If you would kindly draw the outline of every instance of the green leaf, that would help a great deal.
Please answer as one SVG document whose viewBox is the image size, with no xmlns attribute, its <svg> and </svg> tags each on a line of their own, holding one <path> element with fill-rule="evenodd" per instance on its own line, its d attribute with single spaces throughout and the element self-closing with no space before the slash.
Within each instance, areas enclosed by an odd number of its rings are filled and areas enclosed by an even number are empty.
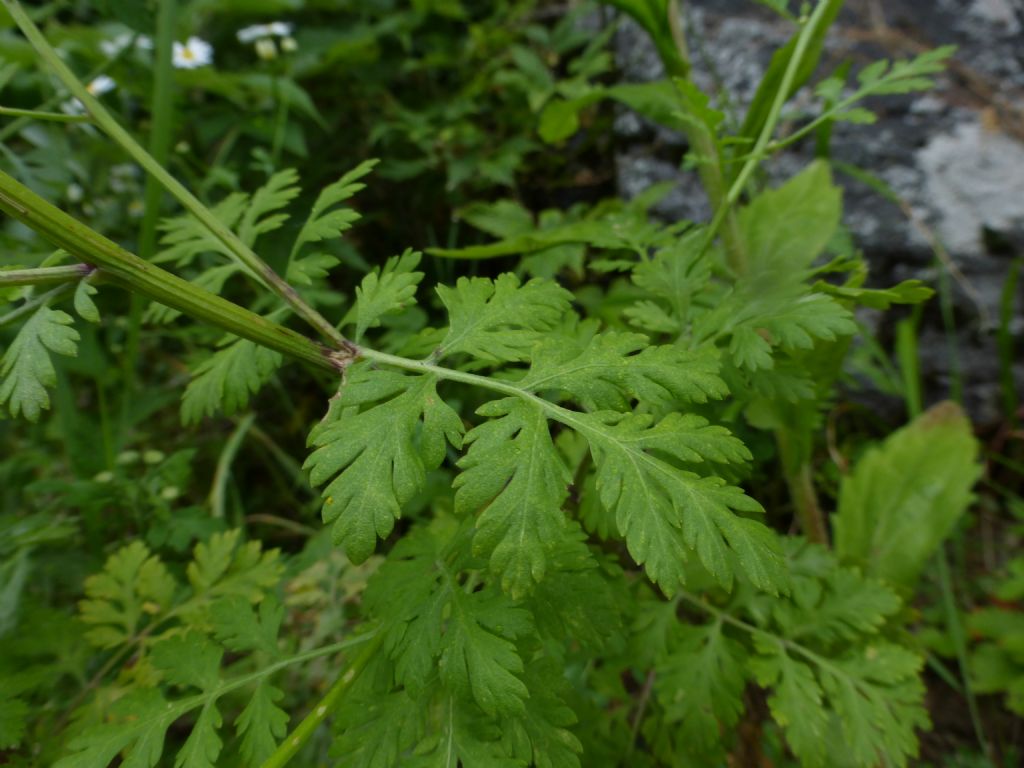
<svg viewBox="0 0 1024 768">
<path fill-rule="evenodd" d="M 480 512 L 473 541 L 473 554 L 489 558 L 492 572 L 500 576 L 502 588 L 517 600 L 544 578 L 549 550 L 563 537 L 567 521 L 561 509 L 572 475 L 552 443 L 546 418 L 541 410 L 516 397 L 486 403 L 476 413 L 489 419 L 466 434 L 467 454 L 458 462 L 462 471 L 454 483 L 456 511 L 463 514 Z"/>
<path fill-rule="evenodd" d="M 493 281 L 485 278 L 460 278 L 454 288 L 439 285 L 437 291 L 449 314 L 450 328 L 438 354 L 439 359 L 461 352 L 488 361 L 513 361 L 527 359 L 529 351 L 565 314 L 573 297 L 570 293 L 551 281 L 534 279 L 522 286 L 514 275 L 505 273 Z"/>
<path fill-rule="evenodd" d="M 183 635 L 175 635 L 162 640 L 152 647 L 150 658 L 155 667 L 160 671 L 167 682 L 184 688 L 194 687 L 206 692 L 214 689 L 220 684 L 220 668 L 223 651 L 217 644 L 194 632 Z"/>
<path fill-rule="evenodd" d="M 415 303 L 416 290 L 425 273 L 415 270 L 421 259 L 421 253 L 408 249 L 400 256 L 389 258 L 383 267 L 366 275 L 356 290 L 356 304 L 352 312 L 356 326 L 355 340 L 360 341 L 367 329 L 379 325 L 380 317 L 402 311 Z"/>
<path fill-rule="evenodd" d="M 230 259 L 234 258 L 233 252 L 203 224 L 189 214 L 162 220 L 160 227 L 163 233 L 160 241 L 164 248 L 154 256 L 153 262 L 157 264 L 171 262 L 180 267 L 193 263 L 197 257 L 207 254 L 217 254 Z M 242 218 L 249 203 L 249 196 L 243 193 L 232 193 L 211 208 L 211 213 L 226 227 L 233 230 Z"/>
<path fill-rule="evenodd" d="M 210 698 L 204 705 L 196 722 L 184 745 L 175 757 L 174 768 L 216 768 L 216 762 L 220 754 L 223 744 L 217 732 L 222 724 L 222 718 L 214 698 Z"/>
<path fill-rule="evenodd" d="M 744 240 L 748 245 L 750 272 L 748 280 L 755 289 L 795 275 L 799 278 L 825 249 L 839 225 L 842 206 L 842 190 L 833 184 L 828 164 L 818 159 L 780 187 L 758 195 L 751 204 L 740 211 L 739 220 Z"/>
<path fill-rule="evenodd" d="M 339 731 L 332 746 L 331 756 L 338 760 L 338 764 L 358 768 L 390 768 L 408 764 L 409 754 L 420 739 L 423 729 L 424 712 L 421 704 L 403 690 L 369 697 L 345 697 L 334 721 Z"/>
<path fill-rule="evenodd" d="M 738 463 L 750 457 L 742 443 L 720 427 L 710 426 L 701 417 L 673 413 L 655 425 L 648 415 L 602 412 L 573 418 L 575 428 L 588 439 L 594 456 L 598 489 L 603 506 L 614 512 L 618 531 L 625 539 L 631 555 L 666 593 L 671 594 L 685 581 L 685 564 L 692 552 L 721 585 L 730 589 L 736 572 L 741 570 L 757 588 L 774 593 L 785 587 L 785 570 L 775 535 L 760 522 L 739 516 L 732 511 L 761 513 L 760 504 L 719 478 L 701 476 L 673 465 L 672 461 L 695 464 L 709 460 Z"/>
<path fill-rule="evenodd" d="M 531 630 L 529 614 L 501 595 L 485 591 L 466 594 L 456 589 L 452 594 L 450 623 L 444 639 L 439 666 L 441 680 L 459 695 L 471 697 L 487 715 L 512 715 L 524 713 L 528 690 L 522 681 L 523 663 L 512 640 Z"/>
<path fill-rule="evenodd" d="M 23 325 L 3 357 L 0 370 L 0 406 L 6 404 L 12 417 L 23 415 L 30 422 L 38 421 L 41 410 L 49 408 L 50 404 L 47 388 L 55 386 L 57 381 L 56 372 L 50 357 L 50 352 L 70 356 L 76 356 L 79 334 L 72 326 L 73 318 L 65 312 L 41 306 Z"/>
<path fill-rule="evenodd" d="M 757 139 L 765 125 L 773 104 L 782 87 L 786 71 L 796 50 L 802 30 L 798 29 L 788 43 L 774 53 L 768 68 L 761 80 L 748 109 L 738 136 L 752 141 Z M 787 100 L 809 80 L 817 68 L 823 51 L 827 33 L 842 8 L 844 0 L 821 0 L 829 5 L 810 39 L 798 65 L 789 92 L 784 95 Z"/>
<path fill-rule="evenodd" d="M 252 395 L 256 394 L 271 377 L 283 361 L 282 354 L 247 340 L 228 337 L 224 346 L 197 366 L 182 398 L 182 420 L 185 425 L 194 424 L 220 411 L 227 415 L 231 415 L 247 406 Z"/>
<path fill-rule="evenodd" d="M 920 304 L 934 295 L 934 290 L 926 286 L 920 280 L 907 280 L 886 289 L 870 289 L 857 286 L 839 286 L 823 281 L 816 282 L 813 287 L 815 291 L 837 298 L 852 301 L 862 306 L 880 310 L 887 310 L 894 304 Z"/>
<path fill-rule="evenodd" d="M 289 218 L 288 213 L 274 213 L 287 206 L 301 191 L 297 185 L 299 177 L 298 172 L 293 169 L 286 169 L 275 174 L 252 195 L 242 215 L 237 231 L 240 239 L 251 248 L 261 235 L 279 229 Z"/>
<path fill-rule="evenodd" d="M 268 589 L 277 584 L 283 571 L 278 549 L 263 552 L 260 541 L 241 542 L 241 530 L 235 529 L 213 534 L 209 540 L 196 544 L 192 561 L 186 569 L 189 582 L 197 595 L 215 599 L 219 597 L 240 596 L 252 602 L 261 600 Z"/>
<path fill-rule="evenodd" d="M 843 561 L 859 565 L 866 573 L 875 575 L 903 588 L 912 590 L 924 566 L 966 511 L 972 499 L 971 490 L 983 470 L 977 458 L 979 449 L 970 424 L 961 409 L 950 401 L 936 406 L 867 452 L 841 484 L 837 514 L 833 517 L 836 552 Z"/>
<path fill-rule="evenodd" d="M 284 606 L 271 594 L 260 601 L 258 615 L 250 601 L 238 594 L 217 600 L 211 608 L 211 617 L 214 633 L 218 640 L 232 651 L 239 652 L 259 651 L 272 658 L 280 655 L 277 638 L 284 615 Z"/>
<path fill-rule="evenodd" d="M 101 318 L 97 307 L 91 296 L 97 293 L 97 288 L 84 279 L 79 281 L 76 287 L 73 301 L 75 310 L 80 317 L 88 322 L 99 323 Z"/>
<path fill-rule="evenodd" d="M 745 708 L 743 696 L 746 683 L 745 664 L 747 653 L 742 644 L 725 635 L 721 622 L 704 625 L 676 624 L 671 635 L 671 651 L 656 665 L 655 692 L 664 710 L 666 720 L 672 727 L 680 729 L 680 739 L 698 752 L 721 752 L 722 734 L 733 732 Z"/>
<path fill-rule="evenodd" d="M 337 205 L 349 199 L 366 186 L 358 180 L 369 174 L 377 164 L 378 160 L 368 160 L 342 176 L 338 181 L 324 188 L 319 195 L 307 219 L 296 238 L 292 248 L 292 260 L 304 245 L 311 242 L 317 242 L 336 237 L 350 228 L 361 216 L 350 208 L 336 208 Z"/>
<path fill-rule="evenodd" d="M 330 481 L 324 491 L 323 520 L 333 526 L 333 538 L 354 562 L 363 562 L 373 551 L 377 539 L 389 535 L 404 506 L 424 487 L 427 470 L 436 468 L 444 458 L 446 441 L 456 446 L 461 445 L 462 425 L 458 416 L 436 393 L 434 376 L 409 376 L 359 365 L 350 369 L 338 403 L 339 414 L 317 427 L 309 437 L 315 448 L 305 463 L 314 486 Z"/>
<path fill-rule="evenodd" d="M 705 403 L 710 399 L 719 399 L 727 395 L 727 388 L 718 375 L 718 363 L 710 354 L 692 352 L 673 346 L 650 346 L 646 336 L 615 331 L 591 335 L 592 330 L 577 337 L 554 336 L 537 347 L 529 373 L 517 385 L 530 391 L 565 390 L 587 410 L 629 410 L 633 399 L 644 405 L 659 409 L 681 402 Z"/>
<path fill-rule="evenodd" d="M 274 752 L 278 743 L 287 735 L 288 714 L 278 706 L 277 702 L 284 698 L 284 693 L 262 678 L 257 685 L 250 700 L 235 721 L 236 730 L 241 739 L 241 752 L 246 765 L 261 765 Z"/>
<path fill-rule="evenodd" d="M 158 557 L 152 554 L 141 541 L 134 541 L 109 556 L 101 573 L 90 576 L 84 581 L 86 599 L 79 604 L 81 620 L 91 626 L 85 635 L 91 643 L 102 648 L 113 648 L 136 636 L 145 617 L 158 615 L 169 610 L 177 587 L 176 583 Z"/>
</svg>

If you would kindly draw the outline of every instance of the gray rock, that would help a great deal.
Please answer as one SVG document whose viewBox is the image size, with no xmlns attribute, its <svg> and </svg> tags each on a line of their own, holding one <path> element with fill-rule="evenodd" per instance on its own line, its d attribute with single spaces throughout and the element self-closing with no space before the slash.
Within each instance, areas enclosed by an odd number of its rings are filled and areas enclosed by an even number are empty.
<svg viewBox="0 0 1024 768">
<path fill-rule="evenodd" d="M 999 420 L 998 360 L 994 339 L 1006 273 L 1012 258 L 1024 256 L 1024 0 L 849 0 L 827 43 L 823 72 L 850 58 L 856 70 L 876 58 L 906 58 L 925 47 L 956 43 L 956 64 L 931 93 L 889 96 L 869 102 L 880 118 L 874 125 L 836 124 L 830 148 L 838 169 L 849 164 L 875 175 L 900 197 L 901 205 L 894 204 L 854 177 L 836 173 L 845 190 L 846 222 L 868 258 L 876 285 L 913 277 L 935 281 L 938 264 L 952 265 L 952 297 L 957 330 L 951 340 L 960 358 L 959 375 L 950 354 L 951 347 L 937 305 L 928 309 L 921 341 L 922 367 L 931 400 L 947 396 L 952 377 L 964 377 L 966 404 L 978 422 Z M 685 13 L 695 80 L 709 93 L 729 92 L 731 100 L 719 106 L 738 124 L 775 49 L 784 44 L 793 30 L 787 22 L 750 0 L 689 0 Z M 622 148 L 617 163 L 621 193 L 631 197 L 655 181 L 678 178 L 677 192 L 666 197 L 657 212 L 669 219 L 706 217 L 708 205 L 692 173 L 678 171 L 685 145 L 681 139 L 624 111 L 615 120 Z M 645 81 L 662 77 L 662 65 L 641 29 L 625 19 L 616 36 L 617 58 L 624 81 Z M 770 177 L 785 179 L 809 159 L 814 146 L 808 141 L 768 163 Z M 1024 343 L 1024 289 L 1010 327 L 1019 342 Z M 930 240 L 937 237 L 949 255 L 939 260 Z M 882 14 L 885 28 L 872 26 Z"/>
</svg>

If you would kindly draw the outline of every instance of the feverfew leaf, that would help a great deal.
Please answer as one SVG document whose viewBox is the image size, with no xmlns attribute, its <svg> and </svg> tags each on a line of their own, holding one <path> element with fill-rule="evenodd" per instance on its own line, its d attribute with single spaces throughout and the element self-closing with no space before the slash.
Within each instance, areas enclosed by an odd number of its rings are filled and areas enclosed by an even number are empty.
<svg viewBox="0 0 1024 768">
<path fill-rule="evenodd" d="M 335 208 L 338 204 L 347 200 L 366 186 L 358 181 L 369 173 L 379 161 L 369 159 L 344 175 L 336 182 L 324 188 L 319 195 L 307 219 L 296 238 L 292 250 L 293 261 L 303 245 L 312 242 L 317 242 L 336 237 L 350 228 L 361 217 L 358 213 L 348 208 Z"/>
<path fill-rule="evenodd" d="M 373 551 L 377 539 L 388 536 L 404 505 L 423 488 L 427 470 L 436 468 L 444 458 L 446 441 L 458 447 L 461 443 L 462 423 L 458 416 L 436 393 L 434 376 L 410 376 L 357 364 L 348 371 L 348 379 L 341 391 L 335 417 L 315 428 L 309 439 L 316 448 L 305 463 L 314 486 L 330 481 L 324 491 L 323 520 L 333 526 L 333 538 L 354 562 L 363 562 Z"/>
<path fill-rule="evenodd" d="M 72 753 L 55 762 L 54 768 L 93 768 L 110 765 L 118 756 L 127 750 L 123 768 L 150 768 L 156 765 L 162 753 L 166 732 L 170 725 L 187 711 L 188 707 L 167 702 L 157 689 L 139 688 L 120 699 L 112 706 L 106 720 L 73 738 L 67 746 Z"/>
<path fill-rule="evenodd" d="M 566 521 L 561 509 L 572 475 L 552 443 L 546 418 L 541 410 L 519 398 L 509 398 L 484 404 L 476 413 L 489 418 L 465 435 L 465 442 L 471 447 L 459 463 L 462 471 L 454 483 L 456 511 L 465 514 L 480 512 L 473 541 L 473 554 L 490 558 L 492 572 L 500 575 L 502 588 L 517 600 L 545 576 L 548 552 L 563 538 Z"/>
<path fill-rule="evenodd" d="M 85 599 L 78 604 L 82 621 L 91 626 L 85 635 L 90 642 L 102 648 L 116 647 L 136 635 L 145 617 L 158 615 L 169 609 L 176 590 L 176 583 L 161 561 L 140 541 L 134 541 L 109 556 L 102 571 L 85 579 Z"/>
<path fill-rule="evenodd" d="M 421 253 L 408 249 L 400 256 L 389 258 L 383 267 L 367 274 L 356 291 L 356 303 L 349 315 L 353 314 L 356 325 L 355 341 L 359 341 L 367 329 L 378 325 L 381 317 L 404 310 L 415 302 L 416 289 L 425 274 L 415 270 L 421 259 Z"/>
<path fill-rule="evenodd" d="M 858 564 L 866 573 L 878 576 L 897 586 L 912 588 L 924 566 L 967 509 L 972 499 L 971 490 L 983 470 L 978 460 L 979 446 L 969 422 L 961 409 L 950 401 L 936 406 L 868 451 L 841 484 L 837 514 L 833 518 L 837 554 L 845 562 Z"/>
<path fill-rule="evenodd" d="M 96 287 L 90 284 L 87 280 L 83 279 L 78 282 L 75 290 L 73 302 L 76 313 L 85 320 L 89 322 L 96 323 L 100 322 L 100 315 L 97 307 L 91 296 L 97 293 Z"/>
<path fill-rule="evenodd" d="M 259 681 L 250 700 L 235 721 L 236 730 L 241 738 L 241 752 L 246 765 L 261 765 L 274 751 L 281 740 L 286 736 L 289 715 L 276 704 L 285 696 L 281 690 L 273 686 L 264 678 Z"/>
<path fill-rule="evenodd" d="M 16 417 L 21 413 L 30 423 L 38 420 L 41 410 L 49 408 L 50 404 L 47 388 L 56 385 L 56 372 L 50 357 L 50 352 L 70 356 L 76 356 L 79 334 L 72 326 L 73 318 L 65 312 L 41 306 L 23 325 L 3 357 L 0 367 L 0 407 L 6 403 L 11 416 Z"/>
<path fill-rule="evenodd" d="M 185 425 L 193 424 L 220 411 L 229 416 L 247 406 L 251 396 L 259 391 L 283 362 L 282 354 L 245 339 L 236 339 L 214 353 L 195 368 L 192 379 L 186 389 L 182 399 L 182 420 Z"/>
<path fill-rule="evenodd" d="M 27 703 L 17 698 L 6 697 L 0 703 L 0 749 L 10 749 L 19 745 L 26 729 L 26 719 L 30 710 Z"/>
<path fill-rule="evenodd" d="M 669 724 L 681 730 L 681 740 L 697 752 L 711 752 L 722 745 L 722 734 L 733 731 L 744 710 L 745 664 L 747 653 L 743 645 L 725 634 L 721 621 L 705 625 L 676 624 L 671 631 L 671 649 L 658 663 L 655 690 Z"/>
<path fill-rule="evenodd" d="M 194 687 L 202 691 L 209 691 L 216 688 L 220 681 L 220 667 L 223 651 L 219 646 L 208 639 L 194 632 L 190 632 L 184 635 L 174 635 L 158 642 L 151 648 L 150 659 L 166 681 L 183 688 Z"/>
<path fill-rule="evenodd" d="M 513 361 L 527 359 L 529 351 L 564 315 L 573 296 L 552 281 L 534 279 L 521 286 L 515 275 L 504 273 L 494 281 L 484 278 L 460 278 L 454 288 L 440 285 L 436 289 L 449 313 L 450 329 L 437 355 L 438 359 L 462 352 L 486 361 Z"/>
<path fill-rule="evenodd" d="M 215 636 L 230 650 L 236 652 L 258 651 L 272 658 L 280 655 L 277 638 L 284 615 L 284 606 L 271 594 L 260 601 L 258 615 L 250 601 L 239 595 L 234 595 L 217 600 L 213 605 L 211 611 L 211 620 Z"/>
<path fill-rule="evenodd" d="M 332 744 L 331 757 L 338 759 L 338 764 L 358 768 L 390 768 L 408 764 L 409 753 L 422 736 L 424 713 L 422 705 L 404 690 L 377 694 L 370 697 L 344 697 L 334 724 L 340 731 Z"/>
<path fill-rule="evenodd" d="M 261 235 L 279 228 L 288 220 L 288 213 L 273 213 L 287 206 L 301 192 L 297 184 L 299 177 L 295 169 L 286 169 L 275 174 L 260 188 L 252 195 L 244 211 L 238 226 L 238 237 L 251 248 Z"/>
<path fill-rule="evenodd" d="M 193 562 L 189 564 L 186 570 L 189 582 L 196 594 L 214 599 L 219 597 L 240 596 L 252 602 L 259 602 L 269 588 L 277 584 L 283 571 L 279 556 L 279 551 L 275 549 L 263 552 L 260 541 L 241 542 L 241 530 L 234 529 L 229 531 L 213 534 L 207 541 L 198 543 L 194 549 Z"/>
<path fill-rule="evenodd" d="M 471 697 L 487 715 L 513 715 L 523 713 L 528 691 L 521 679 L 523 663 L 512 640 L 530 630 L 529 614 L 501 595 L 486 591 L 467 594 L 455 589 L 451 594 L 452 615 L 443 643 L 439 669 L 442 681 L 458 694 Z"/>
<path fill-rule="evenodd" d="M 785 587 L 785 570 L 775 535 L 760 522 L 739 516 L 732 511 L 761 513 L 760 504 L 717 477 L 704 477 L 672 465 L 671 460 L 690 463 L 711 459 L 727 462 L 741 461 L 750 456 L 743 444 L 722 428 L 709 426 L 702 418 L 674 413 L 653 426 L 651 416 L 603 412 L 566 418 L 587 439 L 594 454 L 598 490 L 603 505 L 615 513 L 616 525 L 635 560 L 644 566 L 650 577 L 669 595 L 684 582 L 684 565 L 692 551 L 706 568 L 726 589 L 732 585 L 735 572 L 740 569 L 757 588 L 774 593 Z"/>
<path fill-rule="evenodd" d="M 193 728 L 181 750 L 177 753 L 174 764 L 175 768 L 216 768 L 216 763 L 223 745 L 217 731 L 222 724 L 222 718 L 214 698 L 210 698 L 204 705 Z"/>
<path fill-rule="evenodd" d="M 680 402 L 704 402 L 726 396 L 728 389 L 719 377 L 717 359 L 704 352 L 691 352 L 675 346 L 650 346 L 647 338 L 637 333 L 607 332 L 575 339 L 556 336 L 538 346 L 529 372 L 517 385 L 530 391 L 565 390 L 587 410 L 629 410 L 633 399 L 646 406 L 660 408 Z"/>
</svg>

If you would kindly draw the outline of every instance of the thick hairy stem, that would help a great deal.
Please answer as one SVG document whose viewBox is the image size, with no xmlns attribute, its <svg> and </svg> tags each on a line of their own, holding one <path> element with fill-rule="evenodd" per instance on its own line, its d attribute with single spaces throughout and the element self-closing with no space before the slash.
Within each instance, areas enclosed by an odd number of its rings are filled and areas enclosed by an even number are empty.
<svg viewBox="0 0 1024 768">
<path fill-rule="evenodd" d="M 348 342 L 336 328 L 298 295 L 293 288 L 250 248 L 246 245 L 182 184 L 167 171 L 132 137 L 88 90 L 61 59 L 16 0 L 0 0 L 18 26 L 40 56 L 75 97 L 80 100 L 97 125 L 114 141 L 154 177 L 234 255 L 254 276 L 285 301 L 298 316 L 339 349 L 347 349 Z"/>
<path fill-rule="evenodd" d="M 0 210 L 34 230 L 51 242 L 98 271 L 97 277 L 116 284 L 243 338 L 328 370 L 342 370 L 354 356 L 356 348 L 349 344 L 341 351 L 333 350 L 190 283 L 139 258 L 52 205 L 5 173 L 0 172 Z"/>
</svg>

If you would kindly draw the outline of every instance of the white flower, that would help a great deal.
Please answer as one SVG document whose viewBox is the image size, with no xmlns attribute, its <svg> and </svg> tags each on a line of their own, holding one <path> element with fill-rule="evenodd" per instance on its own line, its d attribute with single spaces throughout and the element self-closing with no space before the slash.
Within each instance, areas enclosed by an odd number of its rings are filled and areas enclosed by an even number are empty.
<svg viewBox="0 0 1024 768">
<path fill-rule="evenodd" d="M 152 39 L 145 35 L 135 35 L 130 32 L 123 32 L 108 40 L 101 41 L 100 46 L 101 51 L 107 56 L 112 58 L 116 56 L 131 45 L 134 38 L 136 48 L 140 50 L 152 50 L 154 45 Z"/>
<path fill-rule="evenodd" d="M 282 51 L 287 52 L 292 52 L 296 51 L 298 47 L 297 42 L 292 36 L 287 36 L 282 38 L 280 45 Z"/>
<path fill-rule="evenodd" d="M 81 202 L 84 196 L 84 190 L 78 183 L 72 183 L 68 185 L 66 192 L 66 196 L 69 202 L 74 203 Z"/>
<path fill-rule="evenodd" d="M 87 91 L 93 96 L 99 96 L 111 91 L 116 87 L 116 83 L 111 77 L 104 75 L 99 75 L 86 86 Z"/>
<path fill-rule="evenodd" d="M 249 26 L 239 30 L 236 34 L 238 41 L 244 44 L 248 44 L 253 43 L 262 38 L 276 37 L 285 37 L 290 35 L 294 26 L 290 23 L 277 21 L 266 24 L 258 24 Z"/>
<path fill-rule="evenodd" d="M 116 83 L 111 77 L 104 75 L 100 75 L 89 83 L 86 88 L 90 95 L 97 97 L 102 95 L 111 91 L 116 87 Z M 62 103 L 61 106 L 62 111 L 71 115 L 84 115 L 86 111 L 84 106 L 80 100 L 76 98 L 72 98 Z"/>
<path fill-rule="evenodd" d="M 213 59 L 213 47 L 207 42 L 192 35 L 184 44 L 175 41 L 173 45 L 172 58 L 174 67 L 181 69 L 193 69 L 211 64 Z"/>
</svg>

